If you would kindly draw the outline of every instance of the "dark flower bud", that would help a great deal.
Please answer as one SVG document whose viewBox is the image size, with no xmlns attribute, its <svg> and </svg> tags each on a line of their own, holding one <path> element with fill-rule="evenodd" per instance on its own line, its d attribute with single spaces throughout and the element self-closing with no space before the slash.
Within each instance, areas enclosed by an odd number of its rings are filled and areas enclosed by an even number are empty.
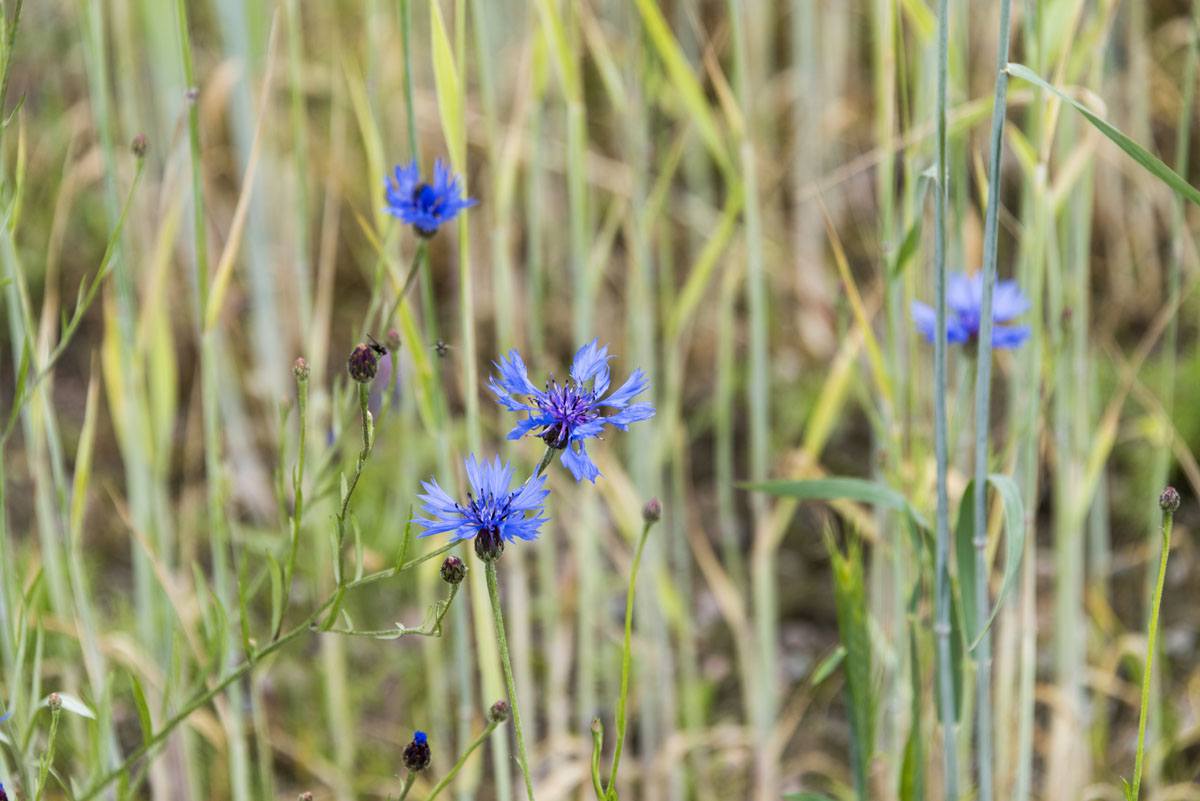
<svg viewBox="0 0 1200 801">
<path fill-rule="evenodd" d="M 303 357 L 298 357 L 295 361 L 293 367 L 293 375 L 298 382 L 308 381 L 310 375 L 310 369 L 306 361 Z"/>
<path fill-rule="evenodd" d="M 367 344 L 359 343 L 352 352 L 348 360 L 348 371 L 352 379 L 360 383 L 370 383 L 376 375 L 378 367 L 378 357 L 375 351 Z"/>
<path fill-rule="evenodd" d="M 448 556 L 444 561 L 441 567 L 440 572 L 442 579 L 447 583 L 451 585 L 459 585 L 463 580 L 467 572 L 467 567 L 463 561 L 458 556 Z"/>
<path fill-rule="evenodd" d="M 431 761 L 431 750 L 428 744 L 425 732 L 421 731 L 415 731 L 411 742 L 405 748 L 403 752 L 403 760 L 406 767 L 414 772 L 426 769 Z"/>
<path fill-rule="evenodd" d="M 53 712 L 57 712 L 61 710 L 62 706 L 62 701 L 61 696 L 56 692 L 52 692 L 47 699 L 47 707 Z"/>
<path fill-rule="evenodd" d="M 144 157 L 148 148 L 148 137 L 143 133 L 138 133 L 133 139 L 131 143 L 131 150 L 134 155 L 140 159 Z"/>
<path fill-rule="evenodd" d="M 394 328 L 388 330 L 385 336 L 385 343 L 389 351 L 393 352 L 398 351 L 401 345 L 401 340 L 399 332 Z"/>
<path fill-rule="evenodd" d="M 484 562 L 491 562 L 499 559 L 504 550 L 504 542 L 498 530 L 494 529 L 483 529 L 474 537 L 474 549 L 477 556 Z"/>
<path fill-rule="evenodd" d="M 662 509 L 660 501 L 656 498 L 652 498 L 644 505 L 642 514 L 645 522 L 652 523 L 659 521 L 661 519 Z"/>
<path fill-rule="evenodd" d="M 1160 495 L 1159 502 L 1160 507 L 1164 512 L 1172 514 L 1177 511 L 1181 503 L 1181 498 L 1179 493 L 1173 486 L 1167 486 Z"/>
<path fill-rule="evenodd" d="M 508 720 L 511 711 L 509 703 L 504 700 L 498 700 L 489 707 L 488 717 L 489 721 L 495 723 L 500 723 Z"/>
</svg>

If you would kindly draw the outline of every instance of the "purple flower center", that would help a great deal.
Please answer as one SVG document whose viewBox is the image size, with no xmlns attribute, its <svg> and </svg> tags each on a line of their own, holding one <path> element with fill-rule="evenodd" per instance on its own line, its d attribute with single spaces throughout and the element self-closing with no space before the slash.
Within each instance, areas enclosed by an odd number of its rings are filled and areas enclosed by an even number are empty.
<svg viewBox="0 0 1200 801">
<path fill-rule="evenodd" d="M 498 528 L 499 524 L 509 516 L 512 500 L 515 494 L 511 492 L 499 499 L 490 493 L 477 498 L 468 492 L 469 503 L 464 511 L 460 504 L 459 508 L 468 517 L 479 524 L 482 530 L 493 530 Z"/>
<path fill-rule="evenodd" d="M 543 427 L 540 436 L 549 447 L 559 449 L 567 448 L 572 432 L 579 427 L 597 418 L 594 392 L 582 388 L 573 381 L 560 385 L 552 379 L 548 382 L 544 396 L 534 398 L 536 404 L 540 410 L 555 421 Z"/>
</svg>

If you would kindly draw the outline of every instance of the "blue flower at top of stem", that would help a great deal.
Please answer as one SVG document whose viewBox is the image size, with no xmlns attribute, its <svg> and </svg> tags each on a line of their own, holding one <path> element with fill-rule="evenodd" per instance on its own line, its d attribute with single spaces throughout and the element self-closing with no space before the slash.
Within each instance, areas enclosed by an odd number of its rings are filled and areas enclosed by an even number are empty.
<svg viewBox="0 0 1200 801">
<path fill-rule="evenodd" d="M 413 519 L 425 529 L 421 536 L 449 533 L 455 542 L 480 536 L 495 542 L 535 539 L 541 525 L 548 520 L 542 516 L 544 499 L 550 493 L 544 488 L 545 476 L 536 476 L 512 490 L 513 468 L 496 457 L 491 461 L 478 462 L 472 454 L 464 462 L 469 487 L 467 504 L 458 503 L 432 479 L 422 483 L 425 493 L 418 496 L 422 504 L 420 513 L 425 516 Z"/>
<path fill-rule="evenodd" d="M 518 439 L 534 431 L 550 447 L 562 451 L 562 462 L 579 482 L 586 478 L 594 483 L 600 472 L 587 453 L 585 440 L 600 437 L 606 425 L 625 431 L 630 424 L 653 417 L 656 409 L 649 403 L 632 403 L 633 399 L 648 388 L 648 378 L 641 369 L 635 369 L 623 385 L 606 396 L 610 384 L 609 355 L 606 347 L 593 340 L 576 352 L 567 380 L 561 384 L 551 378 L 541 391 L 530 381 L 526 366 L 515 348 L 495 366 L 501 375 L 490 377 L 489 385 L 501 405 L 510 411 L 527 413 L 509 434 L 508 439 Z"/>
<path fill-rule="evenodd" d="M 952 344 L 975 342 L 978 338 L 981 324 L 983 281 L 981 273 L 970 276 L 960 273 L 953 273 L 948 277 L 947 292 L 947 341 Z M 996 282 L 993 294 L 992 320 L 995 324 L 992 330 L 992 346 L 996 348 L 1015 348 L 1024 343 L 1031 333 L 1028 325 L 1003 325 L 1028 310 L 1030 303 L 1014 280 Z M 912 315 L 918 332 L 929 342 L 934 342 L 936 335 L 936 311 L 926 304 L 914 301 L 912 305 Z"/>
<path fill-rule="evenodd" d="M 424 238 L 432 237 L 441 225 L 454 219 L 462 210 L 478 204 L 478 200 L 463 196 L 458 177 L 452 174 L 447 166 L 440 159 L 435 162 L 432 182 L 427 183 L 422 181 L 418 164 L 415 160 L 404 166 L 397 166 L 392 175 L 385 179 L 385 192 L 388 213 L 413 226 L 418 235 Z"/>
</svg>

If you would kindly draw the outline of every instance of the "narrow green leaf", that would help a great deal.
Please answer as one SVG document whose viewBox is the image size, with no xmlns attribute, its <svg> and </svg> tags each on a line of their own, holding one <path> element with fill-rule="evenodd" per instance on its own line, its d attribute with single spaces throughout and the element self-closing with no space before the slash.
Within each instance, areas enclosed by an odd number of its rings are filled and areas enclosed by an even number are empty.
<svg viewBox="0 0 1200 801">
<path fill-rule="evenodd" d="M 649 39 L 665 67 L 672 85 L 679 96 L 692 122 L 696 124 L 702 139 L 724 174 L 730 175 L 733 171 L 728 149 L 712 114 L 705 92 L 696 76 L 698 71 L 685 56 L 659 6 L 654 0 L 635 0 Z"/>
<path fill-rule="evenodd" d="M 860 544 L 852 538 L 844 555 L 839 549 L 830 533 L 826 532 L 826 541 L 832 561 L 836 612 L 840 638 L 846 651 L 843 672 L 846 678 L 845 689 L 851 729 L 851 760 L 857 797 L 862 801 L 868 798 L 868 772 L 874 748 L 873 724 L 874 718 L 874 703 L 872 695 L 872 657 L 864 575 Z"/>
<path fill-rule="evenodd" d="M 1053 93 L 1078 111 L 1098 130 L 1120 148 L 1136 162 L 1169 187 L 1194 204 L 1200 205 L 1200 192 L 1159 159 L 1085 106 L 1043 79 L 1027 66 L 1017 63 L 1009 63 L 1006 70 L 1010 75 L 1024 80 Z"/>
<path fill-rule="evenodd" d="M 465 137 L 459 76 L 456 68 L 453 50 L 438 1 L 431 2 L 431 45 L 434 75 L 439 111 L 443 132 L 454 169 L 461 174 L 465 168 Z"/>
<path fill-rule="evenodd" d="M 990 616 L 970 646 L 972 652 L 977 647 L 983 636 L 993 623 L 1008 596 L 1016 585 L 1024 552 L 1026 531 L 1024 506 L 1019 487 L 1011 477 L 1001 474 L 991 474 L 988 479 L 993 488 L 999 493 L 1004 510 L 1005 564 L 1000 590 L 993 602 Z"/>
<path fill-rule="evenodd" d="M 283 596 L 284 592 L 282 570 L 277 559 L 269 552 L 267 556 L 271 598 L 271 632 L 278 632 L 283 613 Z"/>
<path fill-rule="evenodd" d="M 800 500 L 850 500 L 902 511 L 908 508 L 907 499 L 897 491 L 877 482 L 863 479 L 844 477 L 798 480 L 773 480 L 743 484 L 744 488 L 763 492 L 780 497 L 787 497 Z"/>
<path fill-rule="evenodd" d="M 820 662 L 814 670 L 810 679 L 811 685 L 814 687 L 818 686 L 826 680 L 843 662 L 847 653 L 844 645 L 839 644 L 831 653 Z"/>
<path fill-rule="evenodd" d="M 153 721 L 143 688 L 140 681 L 132 671 L 128 675 L 141 730 L 143 743 L 147 741 L 154 735 Z"/>
<path fill-rule="evenodd" d="M 955 549 L 959 596 L 959 600 L 967 631 L 972 638 L 977 636 L 978 629 L 975 617 L 976 563 L 973 500 L 975 489 L 973 481 L 967 485 L 960 501 L 955 536 Z M 986 575 L 982 580 L 987 581 Z"/>
</svg>

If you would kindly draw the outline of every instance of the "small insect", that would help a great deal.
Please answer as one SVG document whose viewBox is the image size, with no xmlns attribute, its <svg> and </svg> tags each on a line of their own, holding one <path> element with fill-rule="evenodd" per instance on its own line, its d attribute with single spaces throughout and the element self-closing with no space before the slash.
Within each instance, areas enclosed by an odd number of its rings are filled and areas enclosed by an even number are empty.
<svg viewBox="0 0 1200 801">
<path fill-rule="evenodd" d="M 366 338 L 368 339 L 370 348 L 379 356 L 387 355 L 388 351 L 386 347 L 379 343 L 374 337 L 367 333 Z"/>
<path fill-rule="evenodd" d="M 445 358 L 450 350 L 451 346 L 443 340 L 440 339 L 435 342 L 434 347 L 435 351 L 439 358 Z"/>
</svg>

